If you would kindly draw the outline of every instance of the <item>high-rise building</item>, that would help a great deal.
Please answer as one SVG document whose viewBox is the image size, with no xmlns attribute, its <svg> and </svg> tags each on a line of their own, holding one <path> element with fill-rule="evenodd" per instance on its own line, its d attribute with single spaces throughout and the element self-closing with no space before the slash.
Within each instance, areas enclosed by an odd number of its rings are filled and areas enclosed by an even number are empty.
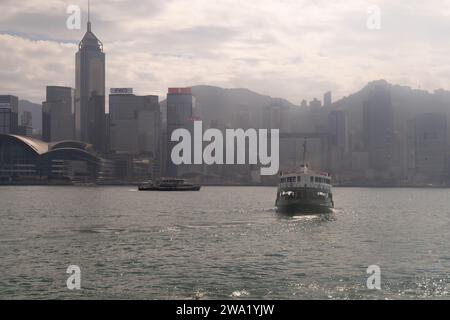
<svg viewBox="0 0 450 320">
<path fill-rule="evenodd" d="M 324 107 L 328 107 L 331 106 L 332 102 L 332 95 L 331 91 L 329 91 L 325 93 L 323 99 L 324 103 Z"/>
<path fill-rule="evenodd" d="M 32 117 L 32 113 L 28 111 L 23 111 L 20 117 L 20 126 L 19 124 L 18 131 L 19 135 L 27 136 L 31 137 L 33 134 Z"/>
<path fill-rule="evenodd" d="M 50 142 L 68 140 L 74 140 L 75 136 L 74 135 L 75 124 L 74 119 L 75 94 L 75 90 L 69 87 L 53 86 L 47 86 L 46 91 L 46 100 L 42 105 L 42 110 L 43 114 L 42 121 L 42 137 L 43 141 Z"/>
<path fill-rule="evenodd" d="M 441 183 L 447 182 L 447 176 L 448 164 L 447 160 L 448 154 L 448 132 L 447 117 L 445 114 L 433 113 L 425 113 L 417 116 L 415 120 L 415 144 L 414 142 L 415 150 L 414 154 L 415 166 L 415 178 L 416 182 Z"/>
<path fill-rule="evenodd" d="M 79 50 L 76 54 L 76 89 L 75 112 L 75 133 L 76 139 L 92 144 L 97 151 L 104 151 L 106 143 L 105 138 L 106 134 L 105 97 L 105 55 L 102 42 L 92 32 L 90 19 L 88 19 L 87 27 L 87 31 L 79 44 Z"/>
<path fill-rule="evenodd" d="M 328 168 L 335 176 L 345 170 L 348 165 L 349 161 L 349 141 L 348 118 L 344 110 L 334 110 L 329 113 L 328 118 L 328 129 L 329 141 L 328 145 L 329 149 L 328 151 L 329 159 Z"/>
<path fill-rule="evenodd" d="M 32 113 L 28 111 L 24 111 L 21 116 L 20 119 L 21 119 L 20 124 L 23 126 L 27 126 L 32 127 Z"/>
<path fill-rule="evenodd" d="M 122 179 L 145 179 L 158 177 L 161 173 L 161 117 L 159 101 L 159 97 L 154 95 L 140 96 L 134 95 L 131 88 L 112 88 L 109 97 L 109 145 L 110 157 L 115 160 L 116 173 L 116 177 Z"/>
<path fill-rule="evenodd" d="M 309 102 L 309 107 L 313 109 L 317 109 L 322 107 L 322 105 L 321 101 L 316 98 L 315 98 Z"/>
<path fill-rule="evenodd" d="M 134 95 L 131 90 L 125 93 L 118 93 L 119 91 L 115 89 L 111 89 L 111 94 L 109 95 L 110 137 L 110 151 L 115 153 L 139 155 L 140 154 L 146 154 L 154 157 L 159 156 L 160 108 L 158 96 L 153 95 L 141 96 Z"/>
<path fill-rule="evenodd" d="M 393 132 L 394 128 L 393 111 L 391 96 L 389 89 L 382 85 L 377 85 L 369 92 L 367 100 L 363 102 L 363 139 L 366 151 L 369 152 L 369 163 L 371 168 L 381 174 L 389 174 L 389 170 L 392 161 L 393 147 Z"/>
<path fill-rule="evenodd" d="M 269 129 L 281 129 L 282 127 L 282 118 L 283 106 L 279 103 L 273 102 L 268 106 L 264 107 L 263 112 L 263 127 Z"/>
<path fill-rule="evenodd" d="M 344 152 L 348 152 L 349 146 L 348 123 L 348 118 L 345 111 L 339 110 L 335 110 L 330 112 L 328 116 L 328 131 L 330 139 L 330 146 L 336 146 Z"/>
<path fill-rule="evenodd" d="M 191 88 L 169 88 L 167 96 L 167 140 L 166 157 L 165 155 L 166 163 L 165 172 L 167 176 L 171 176 L 175 177 L 180 174 L 179 169 L 171 160 L 171 152 L 173 148 L 178 142 L 171 142 L 171 136 L 173 131 L 179 128 L 184 128 L 190 131 L 192 135 L 193 122 L 196 116 L 194 109 L 195 109 L 195 98 L 193 97 Z"/>
<path fill-rule="evenodd" d="M 0 134 L 18 134 L 18 97 L 10 95 L 0 95 Z"/>
</svg>

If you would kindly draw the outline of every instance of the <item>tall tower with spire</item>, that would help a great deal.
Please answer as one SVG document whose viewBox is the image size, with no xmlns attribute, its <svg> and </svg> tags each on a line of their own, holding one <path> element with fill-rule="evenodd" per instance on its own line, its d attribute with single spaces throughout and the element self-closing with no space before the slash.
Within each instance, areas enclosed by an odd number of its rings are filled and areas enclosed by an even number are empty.
<svg viewBox="0 0 450 320">
<path fill-rule="evenodd" d="M 75 113 L 75 133 L 77 140 L 83 141 L 92 144 L 97 151 L 104 151 L 106 143 L 105 106 L 105 55 L 102 42 L 93 34 L 90 18 L 90 4 L 88 1 L 88 15 L 87 30 L 83 38 L 79 44 L 79 49 L 76 55 L 76 90 Z"/>
</svg>

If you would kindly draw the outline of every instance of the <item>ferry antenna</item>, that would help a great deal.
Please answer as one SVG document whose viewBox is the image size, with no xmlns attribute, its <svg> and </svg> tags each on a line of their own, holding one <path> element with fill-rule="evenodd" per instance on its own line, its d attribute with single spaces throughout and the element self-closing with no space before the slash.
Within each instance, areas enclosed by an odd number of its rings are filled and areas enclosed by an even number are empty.
<svg viewBox="0 0 450 320">
<path fill-rule="evenodd" d="M 301 164 L 306 165 L 306 159 L 307 143 L 307 138 L 305 137 L 303 145 L 303 163 Z"/>
</svg>

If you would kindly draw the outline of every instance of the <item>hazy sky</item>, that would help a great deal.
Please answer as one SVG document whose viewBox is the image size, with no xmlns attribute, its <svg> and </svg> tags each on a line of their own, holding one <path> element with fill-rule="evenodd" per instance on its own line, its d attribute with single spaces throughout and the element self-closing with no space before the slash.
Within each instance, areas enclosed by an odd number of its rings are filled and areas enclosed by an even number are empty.
<svg viewBox="0 0 450 320">
<path fill-rule="evenodd" d="M 257 92 L 287 99 L 298 104 L 304 98 L 309 100 L 316 96 L 321 99 L 324 91 L 333 90 L 334 99 L 352 93 L 369 81 L 382 78 L 391 82 L 431 90 L 438 88 L 450 89 L 450 1 L 428 0 L 365 1 L 347 0 L 338 1 L 304 0 L 91 0 L 91 18 L 94 32 L 104 43 L 107 61 L 107 90 L 111 87 L 133 87 L 136 94 L 157 94 L 164 97 L 167 87 L 207 84 L 225 87 L 245 87 Z M 87 0 L 0 0 L 0 93 L 10 93 L 39 103 L 45 99 L 45 85 L 74 85 L 74 58 L 78 43 L 86 30 Z M 68 5 L 79 5 L 83 10 L 81 30 L 69 30 L 66 26 Z M 377 5 L 381 11 L 381 29 L 373 30 L 367 28 L 368 8 Z"/>
</svg>

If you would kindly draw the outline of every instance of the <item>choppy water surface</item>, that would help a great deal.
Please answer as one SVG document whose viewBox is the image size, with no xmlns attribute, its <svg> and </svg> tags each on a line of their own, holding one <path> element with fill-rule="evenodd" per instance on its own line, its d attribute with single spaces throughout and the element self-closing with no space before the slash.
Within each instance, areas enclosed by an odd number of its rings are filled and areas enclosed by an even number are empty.
<svg viewBox="0 0 450 320">
<path fill-rule="evenodd" d="M 334 214 L 294 216 L 277 213 L 274 208 L 275 187 L 205 187 L 199 192 L 174 193 L 140 192 L 130 187 L 0 187 L 0 298 L 63 299 L 71 298 L 128 299 L 209 299 L 213 298 L 238 299 L 345 299 L 450 298 L 450 189 L 378 189 L 334 188 L 336 208 Z M 69 291 L 66 286 L 68 265 L 77 265 L 81 267 L 82 291 Z M 368 265 L 378 265 L 381 269 L 381 290 L 367 290 Z"/>
</svg>

